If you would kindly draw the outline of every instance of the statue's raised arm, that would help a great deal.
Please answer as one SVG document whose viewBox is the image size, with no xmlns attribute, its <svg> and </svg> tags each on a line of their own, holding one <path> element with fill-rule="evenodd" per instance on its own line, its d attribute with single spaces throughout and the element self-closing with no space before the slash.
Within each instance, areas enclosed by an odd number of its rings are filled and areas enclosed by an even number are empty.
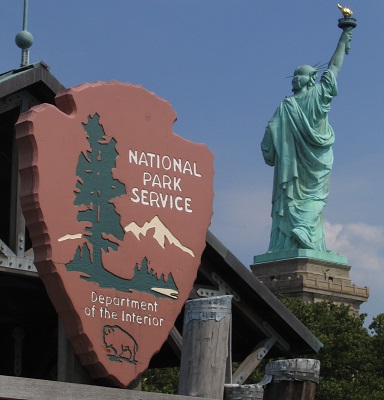
<svg viewBox="0 0 384 400">
<path fill-rule="evenodd" d="M 336 78 L 341 68 L 344 58 L 344 54 L 349 54 L 350 48 L 350 44 L 352 37 L 352 31 L 357 25 L 356 19 L 352 18 L 353 12 L 349 8 L 343 7 L 338 3 L 338 8 L 339 8 L 344 18 L 340 18 L 338 22 L 338 26 L 343 30 L 337 46 L 335 51 L 329 63 L 328 67 L 334 74 Z"/>
<path fill-rule="evenodd" d="M 300 66 L 295 70 L 292 81 L 292 90 L 294 94 L 284 99 L 267 125 L 261 148 L 266 163 L 275 168 L 272 199 L 272 225 L 269 252 L 279 252 L 297 249 L 317 250 L 327 252 L 323 228 L 323 211 L 328 199 L 330 178 L 333 161 L 332 145 L 334 141 L 334 132 L 328 121 L 331 101 L 338 91 L 336 79 L 343 63 L 344 55 L 348 52 L 352 35 L 351 31 L 356 25 L 356 21 L 343 9 L 343 17 L 339 21 L 339 27 L 343 30 L 335 51 L 319 82 L 316 82 L 320 67 L 305 65 Z"/>
<path fill-rule="evenodd" d="M 350 43 L 352 38 L 352 27 L 347 27 L 342 33 L 338 43 L 335 51 L 328 65 L 328 69 L 332 71 L 336 79 L 342 66 L 344 58 L 344 54 L 349 54 L 350 47 Z"/>
</svg>

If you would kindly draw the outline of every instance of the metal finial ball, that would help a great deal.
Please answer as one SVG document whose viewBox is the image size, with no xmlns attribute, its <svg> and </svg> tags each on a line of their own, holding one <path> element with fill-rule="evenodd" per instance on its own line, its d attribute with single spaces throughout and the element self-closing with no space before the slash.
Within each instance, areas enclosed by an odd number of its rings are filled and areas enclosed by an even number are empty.
<svg viewBox="0 0 384 400">
<path fill-rule="evenodd" d="M 27 49 L 31 47 L 33 43 L 33 35 L 29 32 L 25 30 L 23 30 L 16 35 L 15 40 L 17 46 L 22 49 Z"/>
</svg>

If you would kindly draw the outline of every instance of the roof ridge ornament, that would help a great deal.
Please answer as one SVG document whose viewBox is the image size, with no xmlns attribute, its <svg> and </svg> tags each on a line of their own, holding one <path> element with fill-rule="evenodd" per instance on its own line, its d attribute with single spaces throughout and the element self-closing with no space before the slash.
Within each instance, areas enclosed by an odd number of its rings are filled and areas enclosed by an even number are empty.
<svg viewBox="0 0 384 400">
<path fill-rule="evenodd" d="M 33 43 L 33 37 L 31 33 L 27 30 L 28 10 L 28 0 L 24 0 L 24 5 L 23 26 L 23 30 L 16 35 L 15 40 L 17 46 L 22 49 L 21 65 L 19 66 L 24 67 L 29 65 L 29 49 Z"/>
</svg>

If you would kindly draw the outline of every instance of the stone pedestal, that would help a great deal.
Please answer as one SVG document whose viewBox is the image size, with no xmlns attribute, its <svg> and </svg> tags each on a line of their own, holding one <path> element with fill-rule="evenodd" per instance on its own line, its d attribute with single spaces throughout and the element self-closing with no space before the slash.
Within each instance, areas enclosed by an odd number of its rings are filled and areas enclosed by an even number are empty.
<svg viewBox="0 0 384 400">
<path fill-rule="evenodd" d="M 349 275 L 351 267 L 347 263 L 346 258 L 333 253 L 324 253 L 316 251 L 299 249 L 278 253 L 269 253 L 254 257 L 254 263 L 251 267 L 252 273 L 260 279 L 274 294 L 281 294 L 290 297 L 297 297 L 309 302 L 327 301 L 331 301 L 337 304 L 345 304 L 350 306 L 353 313 L 359 314 L 360 305 L 368 300 L 369 295 L 369 291 L 368 287 L 360 287 L 352 283 Z"/>
</svg>

